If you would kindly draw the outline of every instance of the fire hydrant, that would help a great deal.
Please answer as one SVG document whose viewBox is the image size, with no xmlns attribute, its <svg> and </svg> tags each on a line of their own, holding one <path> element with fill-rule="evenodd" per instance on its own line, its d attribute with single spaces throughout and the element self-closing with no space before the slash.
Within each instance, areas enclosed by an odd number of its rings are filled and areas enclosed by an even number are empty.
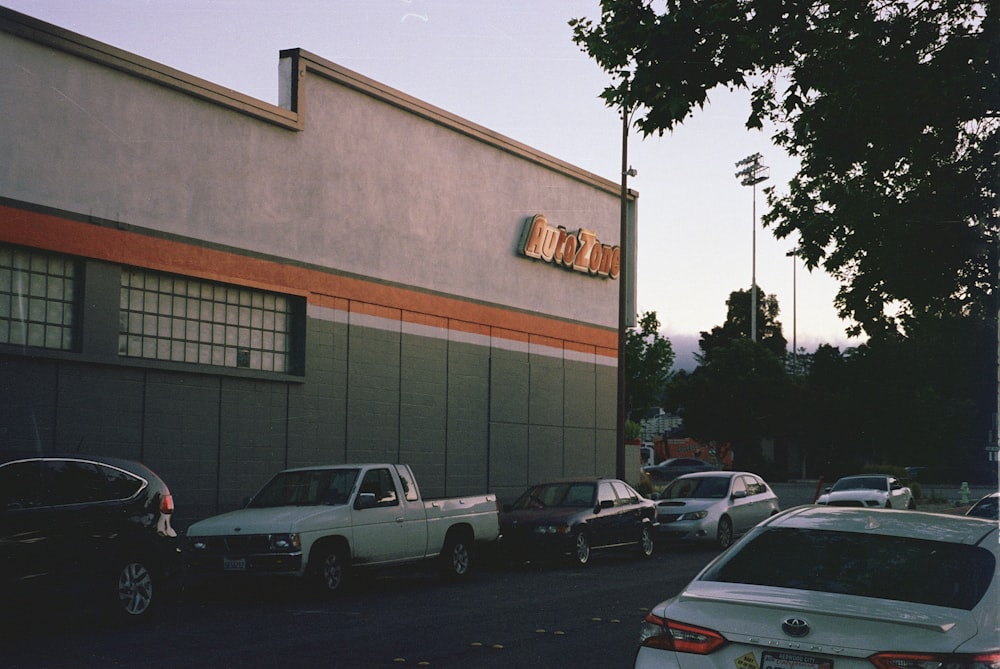
<svg viewBox="0 0 1000 669">
<path fill-rule="evenodd" d="M 969 497 L 970 491 L 969 486 L 967 482 L 962 482 L 959 492 L 960 494 L 960 504 L 965 505 L 969 503 Z"/>
</svg>

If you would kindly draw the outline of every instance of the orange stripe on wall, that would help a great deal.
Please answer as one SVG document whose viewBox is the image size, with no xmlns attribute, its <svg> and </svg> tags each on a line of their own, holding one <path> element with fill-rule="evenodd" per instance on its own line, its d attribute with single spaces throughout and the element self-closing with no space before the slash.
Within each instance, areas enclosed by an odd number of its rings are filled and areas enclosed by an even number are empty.
<svg viewBox="0 0 1000 669">
<path fill-rule="evenodd" d="M 52 215 L 0 205 L 0 241 L 99 260 L 307 297 L 310 303 L 340 310 L 352 310 L 399 319 L 401 310 L 447 318 L 452 329 L 525 341 L 528 333 L 579 345 L 598 347 L 617 357 L 617 334 L 615 330 L 566 321 L 424 292 L 417 290 L 248 256 L 180 241 L 159 238 L 127 230 L 120 230 Z"/>
</svg>

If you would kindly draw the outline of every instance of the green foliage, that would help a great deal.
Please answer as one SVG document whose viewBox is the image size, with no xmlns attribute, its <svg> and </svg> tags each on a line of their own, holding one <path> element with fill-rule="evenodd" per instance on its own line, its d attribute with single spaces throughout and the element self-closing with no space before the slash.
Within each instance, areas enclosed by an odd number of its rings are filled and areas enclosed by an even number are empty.
<svg viewBox="0 0 1000 669">
<path fill-rule="evenodd" d="M 649 408 L 658 406 L 669 377 L 675 356 L 671 342 L 659 333 L 660 323 L 655 312 L 645 312 L 640 319 L 638 327 L 629 330 L 626 334 L 625 352 L 626 396 L 626 414 L 634 418 L 640 418 Z"/>
<path fill-rule="evenodd" d="M 751 89 L 747 126 L 760 129 L 766 119 L 778 128 L 773 140 L 799 161 L 800 169 L 785 195 L 766 188 L 770 209 L 761 220 L 780 238 L 798 234 L 797 254 L 810 269 L 821 267 L 842 282 L 835 302 L 842 316 L 855 322 L 850 331 L 878 338 L 909 332 L 921 321 L 956 317 L 991 318 L 997 313 L 992 297 L 997 283 L 997 178 L 1000 149 L 1000 86 L 997 75 L 1000 58 L 1000 4 L 962 0 L 915 3 L 908 0 L 869 0 L 781 2 L 770 0 L 733 0 L 726 2 L 675 0 L 655 4 L 649 0 L 602 0 L 600 20 L 576 19 L 570 22 L 575 40 L 613 79 L 602 95 L 610 107 L 641 110 L 635 124 L 646 135 L 670 130 L 706 103 L 709 91 L 717 86 Z"/>
<path fill-rule="evenodd" d="M 636 439 L 641 436 L 642 428 L 641 424 L 626 418 L 624 429 L 624 435 L 626 440 Z"/>
</svg>

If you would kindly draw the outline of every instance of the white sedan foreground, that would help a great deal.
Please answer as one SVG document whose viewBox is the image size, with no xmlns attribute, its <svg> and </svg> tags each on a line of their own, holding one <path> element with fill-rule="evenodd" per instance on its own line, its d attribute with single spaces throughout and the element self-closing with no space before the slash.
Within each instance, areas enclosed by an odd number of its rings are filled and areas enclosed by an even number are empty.
<svg viewBox="0 0 1000 669">
<path fill-rule="evenodd" d="M 910 488 L 901 484 L 897 478 L 886 475 L 858 475 L 840 478 L 836 483 L 817 499 L 816 504 L 835 506 L 855 506 L 878 507 L 914 510 L 917 504 Z"/>
<path fill-rule="evenodd" d="M 901 513 L 876 509 L 799 506 L 764 521 L 715 560 L 676 596 L 654 607 L 643 623 L 635 669 L 912 669 L 992 669 L 1000 664 L 998 559 L 1000 551 L 996 521 L 932 513 Z"/>
</svg>

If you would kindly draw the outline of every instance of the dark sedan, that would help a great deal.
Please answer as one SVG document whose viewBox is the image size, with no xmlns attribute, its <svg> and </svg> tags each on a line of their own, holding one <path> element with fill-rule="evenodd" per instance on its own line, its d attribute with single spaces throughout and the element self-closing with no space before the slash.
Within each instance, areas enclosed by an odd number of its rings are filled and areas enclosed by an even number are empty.
<svg viewBox="0 0 1000 669">
<path fill-rule="evenodd" d="M 655 526 L 655 502 L 642 497 L 636 490 L 621 480 L 604 478 L 571 480 L 538 484 L 527 489 L 513 504 L 505 505 L 500 516 L 502 546 L 509 557 L 527 559 L 568 556 L 579 565 L 588 564 L 593 550 L 615 547 L 636 547 L 640 556 L 649 557 L 653 552 L 653 533 Z"/>
<path fill-rule="evenodd" d="M 697 458 L 670 458 L 656 465 L 643 467 L 643 473 L 647 475 L 653 484 L 665 484 L 682 475 L 717 470 L 717 467 Z"/>
<path fill-rule="evenodd" d="M 164 577 L 172 575 L 179 566 L 175 532 L 170 525 L 174 501 L 165 483 L 141 463 L 112 458 L 77 456 L 35 456 L 12 459 L 0 464 L 0 599 L 14 596 L 38 603 L 47 602 L 53 594 L 91 595 L 101 604 L 129 619 L 146 614 L 158 599 Z"/>
</svg>

